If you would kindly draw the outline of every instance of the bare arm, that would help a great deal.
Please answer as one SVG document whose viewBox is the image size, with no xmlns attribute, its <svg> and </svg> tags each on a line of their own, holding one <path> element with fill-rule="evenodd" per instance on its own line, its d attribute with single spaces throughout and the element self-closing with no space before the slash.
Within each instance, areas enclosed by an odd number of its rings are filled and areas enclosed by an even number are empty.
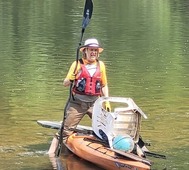
<svg viewBox="0 0 189 170">
<path fill-rule="evenodd" d="M 102 89 L 102 96 L 109 97 L 109 92 L 108 87 L 106 84 Z M 110 112 L 111 112 L 111 108 L 110 103 L 111 102 L 107 101 L 105 102 L 105 106 L 104 106 L 107 111 Z"/>
<path fill-rule="evenodd" d="M 109 97 L 109 93 L 108 86 L 106 84 L 103 88 L 102 86 L 102 96 Z"/>
</svg>

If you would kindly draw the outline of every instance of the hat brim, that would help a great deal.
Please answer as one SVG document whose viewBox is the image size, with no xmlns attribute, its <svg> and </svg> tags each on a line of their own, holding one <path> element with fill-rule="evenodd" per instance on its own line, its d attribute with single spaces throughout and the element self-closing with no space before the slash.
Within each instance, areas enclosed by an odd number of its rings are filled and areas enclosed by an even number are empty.
<svg viewBox="0 0 189 170">
<path fill-rule="evenodd" d="M 80 47 L 80 51 L 83 52 L 84 49 L 87 48 L 91 47 L 96 48 L 98 48 L 100 54 L 104 49 L 102 47 L 98 46 L 95 46 L 85 45 Z"/>
</svg>

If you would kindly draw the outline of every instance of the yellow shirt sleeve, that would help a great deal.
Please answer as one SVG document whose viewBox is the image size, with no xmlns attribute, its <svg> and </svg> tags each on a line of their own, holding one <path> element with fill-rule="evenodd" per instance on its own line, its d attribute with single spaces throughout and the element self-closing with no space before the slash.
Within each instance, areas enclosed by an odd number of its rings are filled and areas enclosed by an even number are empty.
<svg viewBox="0 0 189 170">
<path fill-rule="evenodd" d="M 106 86 L 107 84 L 107 80 L 106 71 L 105 64 L 101 61 L 99 61 L 100 66 L 101 76 L 102 87 Z"/>
<path fill-rule="evenodd" d="M 70 75 L 74 74 L 74 70 L 75 72 L 76 75 L 77 73 L 80 68 L 80 64 L 78 62 L 77 67 L 76 71 L 75 69 L 76 65 L 76 61 L 74 61 L 70 67 L 70 68 L 66 77 L 66 79 L 71 79 L 72 76 Z"/>
</svg>

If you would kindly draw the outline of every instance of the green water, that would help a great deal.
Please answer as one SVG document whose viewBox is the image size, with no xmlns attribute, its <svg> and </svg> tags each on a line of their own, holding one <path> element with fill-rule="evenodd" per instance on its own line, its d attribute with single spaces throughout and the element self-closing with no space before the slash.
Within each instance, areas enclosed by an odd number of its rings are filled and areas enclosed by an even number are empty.
<svg viewBox="0 0 189 170">
<path fill-rule="evenodd" d="M 148 116 L 148 120 L 143 120 L 141 133 L 144 139 L 151 143 L 150 150 L 167 155 L 167 160 L 154 159 L 153 169 L 188 170 L 189 162 L 187 157 L 189 153 L 189 125 L 188 121 L 189 115 L 189 76 L 189 5 L 187 0 L 176 1 L 166 0 L 121 0 L 117 1 L 111 0 L 105 1 L 95 0 L 93 15 L 89 25 L 85 31 L 84 38 L 95 37 L 100 41 L 105 50 L 99 58 L 104 61 L 107 67 L 108 80 L 111 96 L 131 97 Z M 62 86 L 62 81 L 66 75 L 70 64 L 75 60 L 76 52 L 80 37 L 84 1 L 48 0 L 0 0 L 0 124 L 0 169 L 20 170 L 47 169 L 53 168 L 46 154 L 53 135 L 56 131 L 43 128 L 37 125 L 36 120 L 61 120 L 63 116 L 63 109 L 67 99 L 69 89 Z M 94 165 L 83 162 L 78 158 L 62 157 L 63 166 L 72 167 L 80 166 L 84 170 L 95 168 Z M 90 125 L 90 120 L 86 116 L 81 122 L 85 125 Z"/>
</svg>

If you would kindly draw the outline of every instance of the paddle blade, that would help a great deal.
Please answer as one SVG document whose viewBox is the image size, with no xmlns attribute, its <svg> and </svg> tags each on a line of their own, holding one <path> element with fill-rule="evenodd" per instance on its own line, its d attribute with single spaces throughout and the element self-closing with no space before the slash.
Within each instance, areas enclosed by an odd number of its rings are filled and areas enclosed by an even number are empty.
<svg viewBox="0 0 189 170">
<path fill-rule="evenodd" d="M 92 0 L 86 0 L 85 3 L 84 11 L 83 16 L 82 29 L 85 29 L 89 23 L 90 20 L 92 16 L 93 8 L 93 4 Z"/>
</svg>

